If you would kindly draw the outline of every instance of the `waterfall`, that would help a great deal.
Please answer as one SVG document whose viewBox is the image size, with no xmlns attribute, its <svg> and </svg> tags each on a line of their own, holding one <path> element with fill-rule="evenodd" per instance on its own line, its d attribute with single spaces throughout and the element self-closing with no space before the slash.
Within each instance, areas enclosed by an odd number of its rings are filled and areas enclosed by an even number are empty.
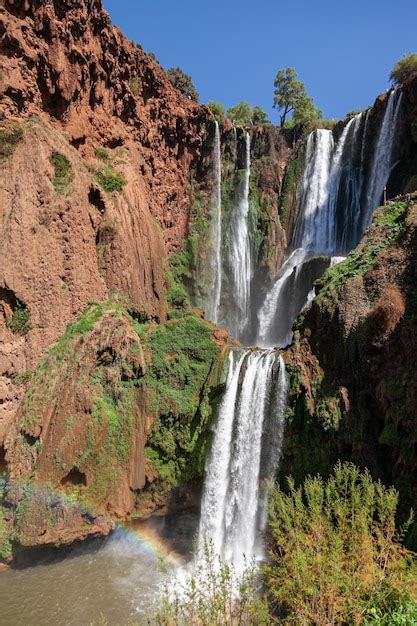
<svg viewBox="0 0 417 626">
<path fill-rule="evenodd" d="M 388 180 L 393 164 L 393 157 L 395 133 L 403 99 L 403 93 L 393 90 L 389 94 L 387 104 L 373 158 L 367 196 L 366 209 L 364 213 L 363 226 L 363 230 L 368 226 L 371 221 L 373 211 L 379 206 L 383 192 Z"/>
<path fill-rule="evenodd" d="M 233 318 L 228 322 L 229 329 L 236 337 L 240 337 L 243 330 L 248 322 L 250 298 L 250 286 L 252 274 L 251 249 L 248 224 L 249 208 L 249 191 L 251 160 L 250 155 L 250 148 L 251 142 L 249 133 L 245 135 L 245 165 L 240 198 L 235 206 L 231 217 L 229 255 L 230 278 L 231 282 L 230 289 L 233 296 L 233 308 L 235 312 L 231 314 Z"/>
<path fill-rule="evenodd" d="M 213 166 L 214 178 L 214 208 L 211 227 L 211 237 L 213 252 L 212 258 L 211 271 L 213 278 L 213 288 L 211 296 L 206 308 L 206 318 L 218 324 L 222 282 L 222 260 L 221 256 L 222 238 L 222 212 L 221 193 L 222 175 L 221 171 L 222 167 L 221 162 L 221 141 L 219 125 L 217 121 L 215 123 L 215 133 Z"/>
<path fill-rule="evenodd" d="M 370 223 L 373 212 L 379 205 L 383 191 L 393 166 L 396 129 L 402 102 L 402 92 L 391 91 L 388 97 L 386 108 L 374 148 L 370 166 L 366 159 L 365 150 L 369 125 L 369 110 L 350 119 L 343 129 L 339 139 L 335 141 L 333 131 L 319 129 L 310 134 L 307 141 L 301 198 L 296 225 L 288 254 L 258 313 L 258 345 L 267 348 L 287 345 L 292 339 L 292 323 L 307 301 L 311 301 L 311 287 L 317 275 L 311 271 L 310 289 L 306 290 L 307 276 L 303 269 L 306 263 L 311 263 L 312 259 L 324 255 L 330 257 L 343 257 L 359 243 L 365 229 Z"/>
<path fill-rule="evenodd" d="M 198 553 L 202 553 L 206 541 L 211 541 L 216 553 L 221 554 L 235 566 L 237 573 L 244 569 L 246 559 L 258 557 L 259 535 L 263 529 L 266 515 L 266 492 L 259 498 L 264 479 L 273 477 L 278 463 L 282 443 L 283 421 L 286 393 L 285 367 L 282 358 L 277 360 L 274 353 L 269 351 L 233 350 L 229 356 L 229 367 L 225 393 L 219 411 L 212 447 L 206 462 L 206 476 L 201 511 L 198 546 Z M 262 445 L 266 430 L 268 430 L 271 447 Z"/>
</svg>

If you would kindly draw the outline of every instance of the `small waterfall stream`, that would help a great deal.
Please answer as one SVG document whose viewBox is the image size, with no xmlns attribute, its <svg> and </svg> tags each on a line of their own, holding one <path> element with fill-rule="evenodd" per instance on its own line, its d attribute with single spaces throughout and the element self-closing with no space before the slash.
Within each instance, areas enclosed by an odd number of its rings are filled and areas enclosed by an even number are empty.
<svg viewBox="0 0 417 626">
<path fill-rule="evenodd" d="M 250 296 L 252 273 L 251 249 L 248 220 L 249 216 L 249 200 L 251 164 L 250 148 L 251 144 L 250 134 L 245 133 L 245 158 L 243 174 L 243 178 L 240 184 L 240 190 L 239 197 L 233 209 L 230 225 L 228 253 L 228 266 L 230 271 L 229 282 L 229 290 L 233 295 L 233 301 L 228 312 L 225 316 L 227 321 L 226 325 L 233 335 L 240 338 L 249 318 Z"/>
<path fill-rule="evenodd" d="M 221 195 L 222 175 L 221 152 L 221 141 L 219 125 L 217 121 L 215 123 L 215 137 L 213 155 L 214 201 L 214 208 L 212 217 L 211 232 L 211 238 L 213 253 L 211 267 L 211 272 L 214 282 L 210 300 L 207 304 L 206 311 L 206 318 L 218 324 L 220 302 L 222 283 L 222 261 L 221 257 L 222 239 L 222 204 Z"/>
</svg>

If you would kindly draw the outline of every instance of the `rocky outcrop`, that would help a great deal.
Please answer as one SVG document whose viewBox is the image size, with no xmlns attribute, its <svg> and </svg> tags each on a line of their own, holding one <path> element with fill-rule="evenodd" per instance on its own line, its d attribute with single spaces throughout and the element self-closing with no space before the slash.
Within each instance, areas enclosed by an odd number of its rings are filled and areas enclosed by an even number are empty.
<svg viewBox="0 0 417 626">
<path fill-rule="evenodd" d="M 69 325 L 66 332 L 47 353 L 25 382 L 25 395 L 4 442 L 2 459 L 8 467 L 3 486 L 4 523 L 0 531 L 1 556 L 10 546 L 58 543 L 62 531 L 63 542 L 109 531 L 115 518 L 123 519 L 130 515 L 143 517 L 168 505 L 175 487 L 202 476 L 214 405 L 224 383 L 223 362 L 227 354 L 227 334 L 212 327 L 201 319 L 197 312 L 185 311 L 164 324 L 135 320 L 119 302 L 90 304 L 75 324 Z"/>
<path fill-rule="evenodd" d="M 310 310 L 297 321 L 294 343 L 285 356 L 290 377 L 290 396 L 287 432 L 281 471 L 283 475 L 290 473 L 300 481 L 307 473 L 318 471 L 327 474 L 337 459 L 346 459 L 368 468 L 386 484 L 393 484 L 399 489 L 404 510 L 415 502 L 417 494 L 411 477 L 417 469 L 415 433 L 417 425 L 415 372 L 417 364 L 415 350 L 417 339 L 416 295 L 417 273 L 417 195 L 389 203 L 378 211 L 360 246 L 349 255 L 347 260 L 327 271 L 316 287 L 318 294 Z"/>
</svg>

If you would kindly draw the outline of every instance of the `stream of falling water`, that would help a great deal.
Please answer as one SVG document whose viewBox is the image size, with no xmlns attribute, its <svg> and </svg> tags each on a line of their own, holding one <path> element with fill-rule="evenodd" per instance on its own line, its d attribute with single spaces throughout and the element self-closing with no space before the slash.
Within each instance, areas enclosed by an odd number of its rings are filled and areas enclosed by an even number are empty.
<svg viewBox="0 0 417 626">
<path fill-rule="evenodd" d="M 215 137 L 213 155 L 214 187 L 214 208 L 212 217 L 211 232 L 212 250 L 213 248 L 211 273 L 214 281 L 212 292 L 206 308 L 206 318 L 218 324 L 220 300 L 222 285 L 222 261 L 221 257 L 222 239 L 222 211 L 221 188 L 222 181 L 221 148 L 221 141 L 219 125 L 217 121 L 215 123 Z"/>
<path fill-rule="evenodd" d="M 228 561 L 233 563 L 237 573 L 241 573 L 245 566 L 245 560 L 262 556 L 262 534 L 266 520 L 266 495 L 265 482 L 274 476 L 279 460 L 283 429 L 286 392 L 285 366 L 282 358 L 277 359 L 273 351 L 236 350 L 230 352 L 228 375 L 225 394 L 220 407 L 211 451 L 206 461 L 206 475 L 200 520 L 198 554 L 204 553 L 205 541 L 211 541 L 215 552 L 224 556 Z M 264 439 L 267 432 L 269 441 L 266 446 Z"/>
<path fill-rule="evenodd" d="M 252 273 L 251 252 L 248 221 L 249 211 L 249 197 L 251 165 L 250 148 L 251 144 L 250 135 L 246 132 L 245 139 L 245 165 L 241 197 L 234 208 L 232 215 L 230 230 L 230 242 L 229 261 L 231 272 L 231 288 L 233 295 L 233 308 L 235 312 L 229 324 L 231 332 L 239 338 L 248 321 Z"/>
</svg>

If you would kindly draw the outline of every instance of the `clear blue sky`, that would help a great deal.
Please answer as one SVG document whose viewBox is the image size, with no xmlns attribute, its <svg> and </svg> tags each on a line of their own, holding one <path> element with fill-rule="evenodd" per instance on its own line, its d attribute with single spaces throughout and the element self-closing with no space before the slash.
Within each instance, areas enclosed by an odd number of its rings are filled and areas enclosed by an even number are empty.
<svg viewBox="0 0 417 626">
<path fill-rule="evenodd" d="M 154 52 L 164 69 L 177 65 L 192 76 L 202 102 L 217 100 L 229 107 L 242 100 L 262 106 L 271 116 L 271 121 L 278 122 L 277 113 L 272 110 L 273 81 L 278 68 L 293 66 L 325 117 L 342 117 L 349 111 L 362 108 L 372 103 L 376 95 L 389 87 L 388 77 L 395 61 L 405 54 L 417 51 L 417 0 L 239 0 L 102 0 L 113 21 L 129 38 L 139 42 L 145 50 Z"/>
</svg>

